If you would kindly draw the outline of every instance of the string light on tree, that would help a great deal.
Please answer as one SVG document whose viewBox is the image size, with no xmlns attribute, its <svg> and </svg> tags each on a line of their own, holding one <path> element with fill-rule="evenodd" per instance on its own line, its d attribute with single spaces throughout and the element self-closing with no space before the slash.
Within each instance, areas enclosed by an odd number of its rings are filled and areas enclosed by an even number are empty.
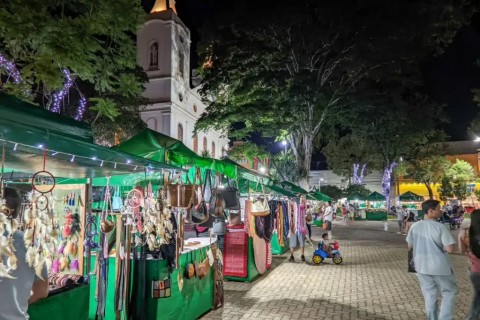
<svg viewBox="0 0 480 320">
<path fill-rule="evenodd" d="M 60 113 L 60 105 L 68 93 L 73 84 L 73 82 L 70 71 L 67 69 L 63 69 L 62 72 L 65 78 L 64 85 L 62 89 L 54 93 L 53 98 L 53 105 L 51 109 L 52 112 L 56 113 Z"/>
<path fill-rule="evenodd" d="M 83 119 L 83 116 L 86 110 L 87 103 L 87 99 L 82 95 L 80 98 L 76 114 L 74 118 L 75 120 L 80 121 Z"/>
<path fill-rule="evenodd" d="M 389 166 L 385 168 L 384 173 L 382 179 L 382 188 L 383 194 L 386 198 L 387 206 L 387 208 L 390 208 L 390 197 L 391 179 L 393 172 L 398 163 L 394 162 Z"/>
<path fill-rule="evenodd" d="M 365 171 L 366 167 L 366 164 L 364 164 L 359 173 L 360 165 L 361 164 L 353 164 L 353 184 L 357 184 L 358 185 L 362 184 Z"/>
<path fill-rule="evenodd" d="M 0 67 L 4 69 L 8 74 L 9 76 L 13 78 L 13 82 L 16 84 L 20 84 L 22 81 L 20 73 L 13 62 L 7 59 L 1 53 L 0 55 Z"/>
</svg>

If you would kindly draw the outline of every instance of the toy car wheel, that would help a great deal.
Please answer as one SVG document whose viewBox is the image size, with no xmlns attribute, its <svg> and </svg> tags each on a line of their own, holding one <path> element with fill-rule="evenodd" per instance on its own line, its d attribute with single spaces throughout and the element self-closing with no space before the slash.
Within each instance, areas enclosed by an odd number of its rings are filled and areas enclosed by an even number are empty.
<svg viewBox="0 0 480 320">
<path fill-rule="evenodd" d="M 320 255 L 314 254 L 316 255 L 313 255 L 312 259 L 313 263 L 318 264 L 319 264 L 324 260 Z"/>
<path fill-rule="evenodd" d="M 343 260 L 342 256 L 338 255 L 335 255 L 333 258 L 333 260 L 334 264 L 338 264 L 337 265 L 342 263 L 343 261 Z"/>
</svg>

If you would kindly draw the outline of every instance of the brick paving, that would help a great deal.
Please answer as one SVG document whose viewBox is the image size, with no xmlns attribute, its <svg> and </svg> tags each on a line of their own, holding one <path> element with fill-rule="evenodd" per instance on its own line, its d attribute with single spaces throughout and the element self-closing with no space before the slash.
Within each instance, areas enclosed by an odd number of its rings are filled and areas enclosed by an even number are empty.
<svg viewBox="0 0 480 320">
<path fill-rule="evenodd" d="M 405 236 L 396 234 L 396 222 L 389 222 L 389 232 L 383 231 L 383 222 L 355 222 L 346 226 L 334 224 L 333 229 L 334 238 L 340 242 L 340 249 L 344 258 L 343 264 L 339 266 L 333 264 L 329 258 L 325 264 L 317 266 L 311 262 L 313 247 L 306 247 L 307 263 L 300 261 L 300 252 L 296 252 L 296 263 L 287 262 L 289 253 L 279 256 L 274 256 L 272 269 L 252 283 L 225 282 L 225 307 L 202 316 L 201 320 L 214 319 L 330 319 L 334 320 L 353 319 L 425 319 L 423 298 L 416 276 L 407 272 L 407 254 Z M 465 256 L 455 252 L 451 257 L 459 291 L 454 319 L 465 319 L 471 301 L 472 291 L 468 275 L 468 263 Z M 321 238 L 322 229 L 313 227 L 312 240 Z M 453 236 L 457 237 L 458 231 L 453 231 Z"/>
</svg>

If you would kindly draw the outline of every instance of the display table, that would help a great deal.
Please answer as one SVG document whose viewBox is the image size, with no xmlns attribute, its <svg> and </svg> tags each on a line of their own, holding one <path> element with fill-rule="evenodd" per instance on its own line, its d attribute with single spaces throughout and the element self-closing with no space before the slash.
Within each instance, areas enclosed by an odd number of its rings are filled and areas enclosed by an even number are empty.
<svg viewBox="0 0 480 320">
<path fill-rule="evenodd" d="M 89 295 L 90 289 L 89 285 L 84 285 L 55 295 L 39 301 L 29 306 L 28 312 L 31 320 L 42 320 L 46 319 L 53 320 L 61 320 L 65 319 L 74 320 L 83 320 L 88 319 L 89 303 Z"/>
<path fill-rule="evenodd" d="M 285 240 L 284 246 L 281 246 L 278 239 L 278 236 L 277 232 L 274 232 L 272 237 L 271 244 L 272 251 L 272 255 L 280 255 L 284 253 L 289 250 L 288 238 L 286 239 Z"/>
<path fill-rule="evenodd" d="M 199 261 L 205 258 L 209 243 L 209 238 L 192 238 L 185 242 L 200 241 L 205 246 L 183 253 L 180 259 L 180 269 L 176 269 L 171 275 L 171 297 L 159 299 L 151 299 L 151 286 L 153 280 L 162 280 L 166 278 L 168 274 L 165 260 L 147 260 L 146 265 L 145 285 L 146 298 L 141 307 L 145 310 L 145 319 L 195 319 L 211 310 L 213 306 L 214 283 L 213 278 L 213 270 L 211 267 L 209 274 L 202 279 L 197 278 L 191 279 L 184 278 L 184 284 L 182 292 L 179 290 L 177 277 L 179 270 L 183 273 L 185 265 L 191 262 L 191 255 Z M 108 285 L 107 292 L 106 315 L 105 319 L 115 319 L 114 305 L 115 283 L 115 257 L 109 259 Z M 91 286 L 89 319 L 95 319 L 95 315 L 97 304 L 95 298 L 95 291 L 96 281 L 95 276 L 91 276 Z M 132 284 L 136 281 L 132 276 Z"/>
<path fill-rule="evenodd" d="M 387 212 L 385 211 L 367 211 L 366 214 L 366 219 L 372 221 L 382 221 L 387 220 Z"/>
</svg>

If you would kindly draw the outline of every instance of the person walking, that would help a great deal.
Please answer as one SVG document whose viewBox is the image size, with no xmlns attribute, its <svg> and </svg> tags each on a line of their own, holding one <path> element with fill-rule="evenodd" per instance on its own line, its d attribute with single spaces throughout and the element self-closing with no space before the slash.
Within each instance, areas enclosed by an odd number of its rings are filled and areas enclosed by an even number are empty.
<svg viewBox="0 0 480 320">
<path fill-rule="evenodd" d="M 454 250 L 455 241 L 447 227 L 437 221 L 441 214 L 440 202 L 436 200 L 428 200 L 422 203 L 422 209 L 425 214 L 425 219 L 412 225 L 406 238 L 409 250 L 413 249 L 413 258 L 415 269 L 424 298 L 426 311 L 428 320 L 449 320 L 453 319 L 456 298 L 458 291 L 452 268 L 447 253 L 452 253 Z M 441 292 L 442 300 L 439 314 L 437 314 L 437 304 L 438 292 Z"/>
<path fill-rule="evenodd" d="M 397 232 L 397 234 L 401 234 L 403 233 L 404 221 L 405 217 L 404 212 L 402 208 L 398 208 L 396 211 L 397 218 L 397 222 L 399 227 L 399 232 Z"/>
<path fill-rule="evenodd" d="M 343 224 L 346 225 L 348 220 L 348 211 L 346 207 L 344 206 L 346 205 L 342 205 L 342 210 Z"/>
<path fill-rule="evenodd" d="M 458 237 L 459 249 L 461 253 L 467 253 L 470 266 L 470 278 L 473 288 L 473 298 L 469 313 L 468 320 L 480 319 L 480 242 L 479 244 L 480 236 L 480 210 L 476 209 L 471 213 L 471 224 L 469 228 L 465 228 L 461 230 Z"/>
<path fill-rule="evenodd" d="M 323 216 L 323 222 L 327 224 L 327 228 L 328 236 L 329 239 L 332 239 L 332 222 L 333 218 L 334 210 L 332 206 L 332 202 L 328 200 L 328 204 L 325 210 L 325 212 Z"/>
</svg>

